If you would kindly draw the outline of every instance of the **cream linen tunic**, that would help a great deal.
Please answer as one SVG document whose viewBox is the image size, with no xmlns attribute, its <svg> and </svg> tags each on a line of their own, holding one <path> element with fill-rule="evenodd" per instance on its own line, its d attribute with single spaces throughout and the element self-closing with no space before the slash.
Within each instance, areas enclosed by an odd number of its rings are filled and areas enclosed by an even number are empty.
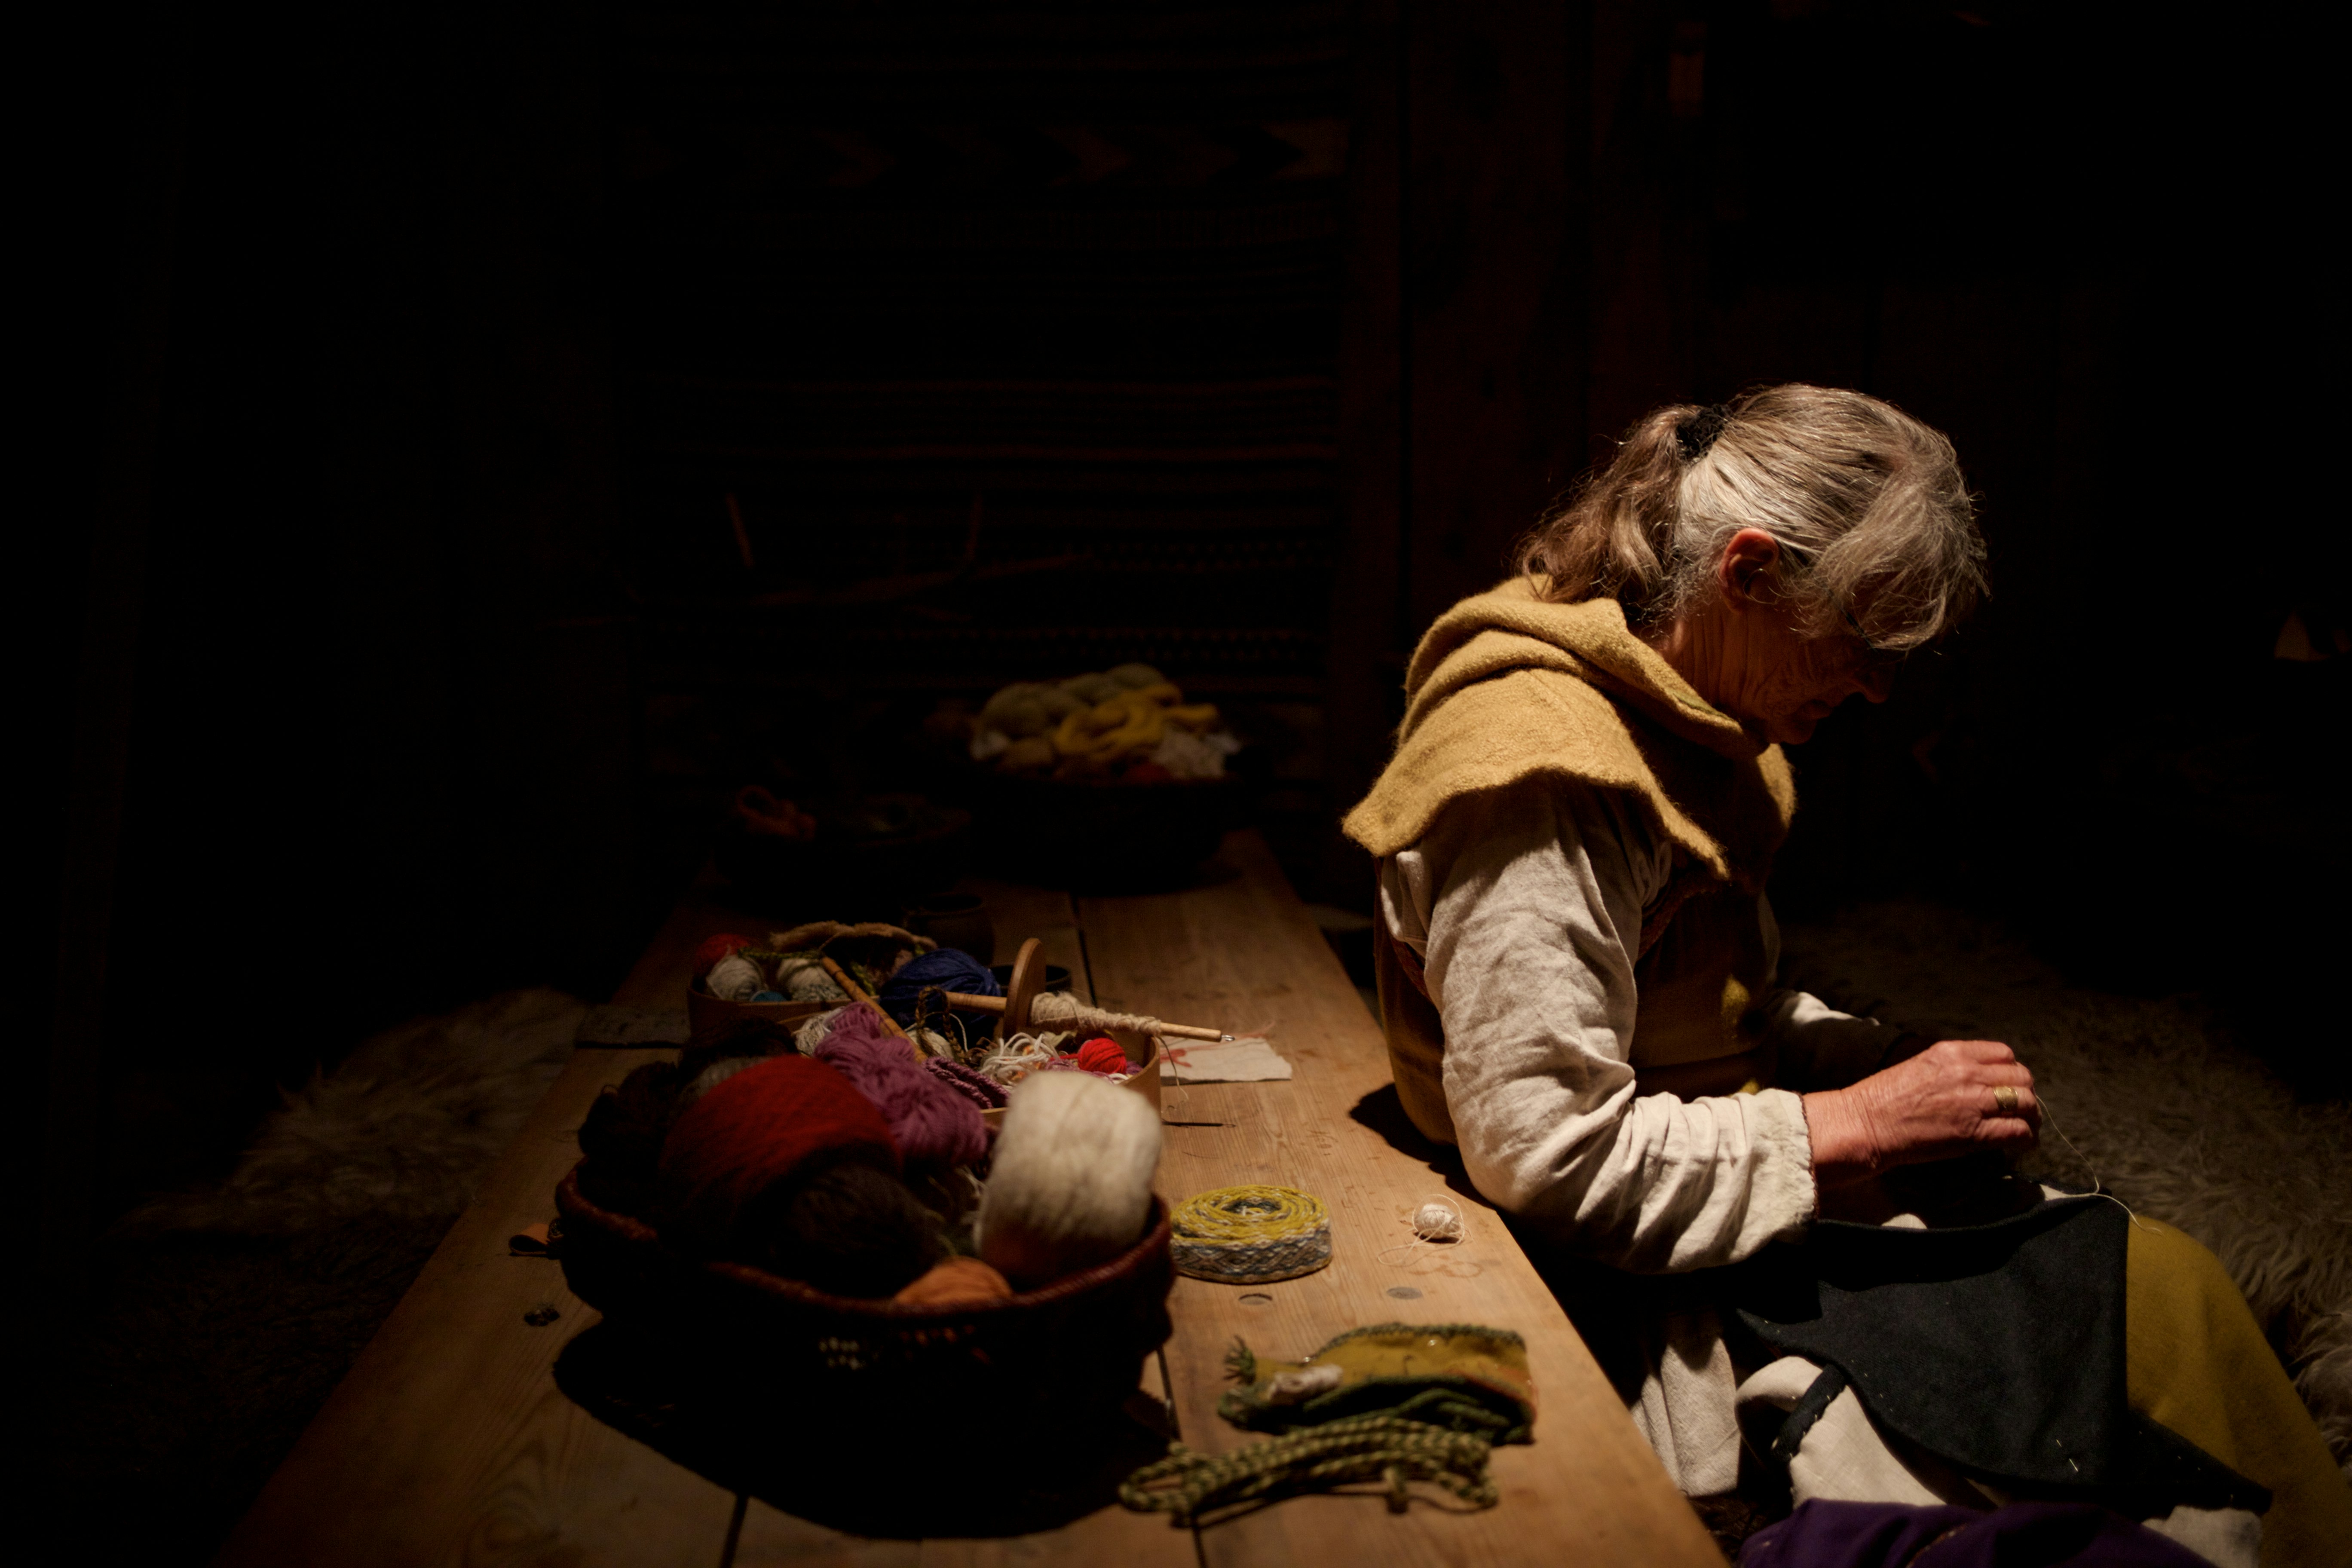
<svg viewBox="0 0 2352 1568">
<path fill-rule="evenodd" d="M 1773 1240 L 1799 1237 L 1817 1212 L 1808 1133 L 1799 1094 L 1787 1088 L 1686 1100 L 1664 1094 L 1637 1096 L 1630 1054 L 1638 1008 L 1634 968 L 1643 912 L 1665 889 L 1680 851 L 1648 833 L 1633 803 L 1620 794 L 1556 778 L 1536 778 L 1452 802 L 1419 843 L 1381 863 L 1380 898 L 1386 929 L 1418 956 L 1444 1029 L 1444 1089 L 1468 1176 L 1486 1198 L 1584 1256 L 1637 1272 L 1677 1271 L 1737 1262 Z M 1732 1416 L 1735 1378 L 1712 1313 L 1664 1322 L 1648 1350 L 1651 1375 L 1633 1413 L 1679 1484 L 1695 1494 L 1728 1489 L 1737 1479 L 1738 1437 Z M 1780 1054 L 1780 1079 L 1804 1088 L 1834 1087 L 1871 1072 L 1898 1030 L 1834 1011 L 1809 994 L 1784 989 L 1762 998 L 1766 1034 Z M 1767 952 L 1777 965 L 1778 931 L 1767 929 Z"/>
</svg>

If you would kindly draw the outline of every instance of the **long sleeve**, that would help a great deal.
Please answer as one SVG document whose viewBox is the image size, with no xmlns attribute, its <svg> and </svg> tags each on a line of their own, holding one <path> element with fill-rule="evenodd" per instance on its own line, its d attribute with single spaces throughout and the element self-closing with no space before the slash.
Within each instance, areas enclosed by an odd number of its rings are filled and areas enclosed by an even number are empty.
<svg viewBox="0 0 2352 1568">
<path fill-rule="evenodd" d="M 1843 1088 L 1879 1069 L 1902 1031 L 1874 1018 L 1854 1016 L 1837 1011 L 1809 994 L 1790 989 L 1776 991 L 1765 1005 L 1764 1034 L 1776 1047 L 1781 1082 L 1802 1090 Z"/>
<path fill-rule="evenodd" d="M 1641 1271 L 1677 1271 L 1733 1262 L 1805 1228 L 1816 1209 L 1808 1133 L 1799 1096 L 1785 1090 L 1685 1100 L 1667 1095 L 1637 1096 L 1629 1055 L 1638 1002 L 1633 970 L 1644 898 L 1664 883 L 1670 851 L 1653 843 L 1616 796 L 1580 785 L 1537 781 L 1453 803 L 1420 843 L 1383 868 L 1383 910 L 1392 931 L 1421 952 L 1429 990 L 1444 1023 L 1444 1091 L 1469 1176 L 1486 1196 L 1601 1260 Z M 1773 1012 L 1800 1033 L 1812 1019 L 1802 1005 L 1775 997 Z"/>
</svg>

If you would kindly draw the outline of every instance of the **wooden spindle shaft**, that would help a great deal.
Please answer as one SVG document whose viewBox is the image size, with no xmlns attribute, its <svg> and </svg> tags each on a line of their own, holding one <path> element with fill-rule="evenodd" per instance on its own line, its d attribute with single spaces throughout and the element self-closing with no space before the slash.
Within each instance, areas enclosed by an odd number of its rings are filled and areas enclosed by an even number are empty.
<svg viewBox="0 0 2352 1568">
<path fill-rule="evenodd" d="M 1007 1010 L 1007 998 L 949 992 L 943 994 L 947 1005 L 952 1009 L 1004 1014 Z M 1233 1038 L 1228 1033 L 1211 1027 L 1178 1025 L 1161 1022 L 1153 1032 L 1165 1037 L 1215 1042 Z M 1034 1018 L 1034 1004 L 1032 1026 L 1041 1022 Z M 1047 1026 L 1057 1021 L 1042 1020 Z"/>
<path fill-rule="evenodd" d="M 828 973 L 855 1003 L 862 1004 L 872 1010 L 890 1034 L 906 1041 L 918 1060 L 923 1059 L 925 1053 L 919 1045 L 905 1032 L 872 995 L 868 994 L 842 967 L 827 955 L 819 954 L 819 961 Z"/>
</svg>

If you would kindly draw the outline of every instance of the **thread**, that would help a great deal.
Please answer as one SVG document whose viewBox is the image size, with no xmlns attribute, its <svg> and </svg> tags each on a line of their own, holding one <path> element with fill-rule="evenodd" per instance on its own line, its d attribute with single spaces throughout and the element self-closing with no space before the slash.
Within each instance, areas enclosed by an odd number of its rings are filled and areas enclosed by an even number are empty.
<svg viewBox="0 0 2352 1568">
<path fill-rule="evenodd" d="M 730 1077 L 680 1111 L 662 1147 L 656 1176 L 657 1217 L 666 1237 L 715 1256 L 744 1256 L 744 1211 L 774 1185 L 791 1183 L 805 1165 L 857 1159 L 895 1172 L 899 1158 L 882 1115 L 839 1071 L 821 1062 L 793 1055 L 771 1058 Z"/>
<path fill-rule="evenodd" d="M 975 1225 L 979 1255 L 1019 1288 L 1025 1289 L 1116 1257 L 1133 1245 L 1144 1230 L 1162 1137 L 1158 1112 L 1142 1099 L 1088 1073 L 1034 1074 L 1012 1093 Z"/>
<path fill-rule="evenodd" d="M 1384 1248 L 1380 1255 L 1384 1263 L 1396 1253 L 1409 1253 L 1423 1246 L 1450 1244 L 1460 1241 L 1467 1232 L 1464 1215 L 1450 1200 L 1433 1197 L 1420 1204 L 1406 1222 L 1414 1234 L 1414 1240 Z"/>
<path fill-rule="evenodd" d="M 1009 1299 L 1013 1291 L 1003 1275 L 985 1262 L 970 1257 L 951 1257 L 933 1266 L 928 1272 L 898 1292 L 893 1300 L 899 1305 L 936 1309 L 979 1304 Z"/>
<path fill-rule="evenodd" d="M 889 1036 L 870 1007 L 844 1008 L 815 1048 L 814 1057 L 834 1068 L 877 1108 L 889 1126 L 891 1137 L 906 1163 L 917 1166 L 961 1165 L 978 1161 L 989 1152 L 985 1124 L 972 1101 L 924 1068 L 904 1040 Z"/>
<path fill-rule="evenodd" d="M 1031 1073 L 1051 1065 L 1058 1058 L 1060 1047 L 1074 1037 L 1067 1032 L 1043 1032 L 1034 1034 L 1024 1033 L 1009 1036 L 974 1065 L 977 1071 L 994 1083 L 1008 1087 L 1023 1081 Z"/>
<path fill-rule="evenodd" d="M 722 960 L 741 950 L 754 945 L 749 939 L 733 933 L 719 933 L 708 938 L 698 947 L 695 961 L 696 972 L 706 973 Z"/>
<path fill-rule="evenodd" d="M 914 1021 L 922 1011 L 925 991 L 955 992 L 967 994 L 1001 995 L 1003 992 L 993 974 L 973 956 L 958 949 L 941 948 L 911 959 L 887 980 L 876 998 L 901 1025 Z M 944 1011 L 943 1005 L 934 1002 L 932 1011 Z"/>
<path fill-rule="evenodd" d="M 758 992 L 749 999 L 755 1004 L 782 1004 L 791 1000 L 783 994 L 771 989 Z"/>
<path fill-rule="evenodd" d="M 1412 1224 L 1417 1237 L 1427 1242 L 1460 1240 L 1464 1233 L 1463 1220 L 1458 1212 L 1444 1203 L 1432 1201 L 1423 1205 L 1416 1211 Z"/>
<path fill-rule="evenodd" d="M 766 987 L 766 982 L 758 966 L 740 953 L 732 953 L 723 958 L 709 970 L 705 980 L 706 988 L 712 995 L 727 1001 L 744 1002 Z"/>
<path fill-rule="evenodd" d="M 1296 1189 L 1269 1185 L 1242 1185 L 1207 1191 L 1184 1201 L 1171 1216 L 1173 1261 L 1180 1273 L 1224 1283 L 1264 1283 L 1300 1277 L 1327 1267 L 1332 1255 L 1328 1214 L 1318 1198 Z"/>
<path fill-rule="evenodd" d="M 2036 1088 L 2035 1098 L 2044 1121 L 2086 1170 L 2093 1183 L 2093 1190 L 2087 1194 L 2072 1194 L 2101 1197 L 2115 1203 L 2124 1210 L 2135 1229 L 2147 1230 L 2129 1205 L 2108 1191 L 2095 1166 L 2055 1121 L 2046 1093 Z"/>
</svg>

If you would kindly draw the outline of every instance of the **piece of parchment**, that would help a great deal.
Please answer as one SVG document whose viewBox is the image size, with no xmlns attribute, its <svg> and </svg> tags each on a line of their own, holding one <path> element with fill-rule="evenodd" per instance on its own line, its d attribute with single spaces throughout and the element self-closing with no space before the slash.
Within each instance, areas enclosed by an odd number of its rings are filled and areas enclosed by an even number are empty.
<svg viewBox="0 0 2352 1568">
<path fill-rule="evenodd" d="M 1162 1039 L 1167 1054 L 1160 1070 L 1162 1083 L 1245 1082 L 1287 1080 L 1293 1076 L 1291 1064 L 1276 1052 L 1270 1042 L 1263 1037 L 1246 1037 L 1225 1042 Z"/>
</svg>

